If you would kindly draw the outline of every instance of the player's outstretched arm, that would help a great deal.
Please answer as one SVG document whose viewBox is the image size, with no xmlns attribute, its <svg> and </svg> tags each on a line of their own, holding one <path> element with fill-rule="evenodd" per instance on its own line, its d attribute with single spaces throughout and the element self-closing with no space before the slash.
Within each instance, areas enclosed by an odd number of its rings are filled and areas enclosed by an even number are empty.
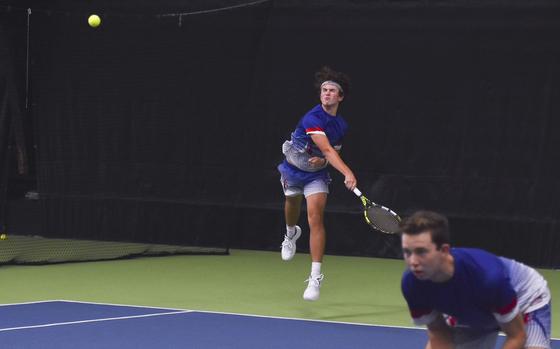
<svg viewBox="0 0 560 349">
<path fill-rule="evenodd" d="M 427 326 L 428 330 L 428 342 L 425 349 L 453 349 L 454 345 L 452 340 L 452 336 L 451 332 L 442 315 L 439 315 L 436 319 Z"/>
<path fill-rule="evenodd" d="M 353 190 L 357 185 L 357 181 L 351 169 L 347 166 L 338 153 L 330 144 L 327 137 L 321 134 L 313 134 L 311 137 L 313 141 L 317 146 L 322 153 L 332 166 L 345 176 L 345 185 L 349 190 Z"/>
<path fill-rule="evenodd" d="M 523 349 L 526 339 L 526 335 L 525 328 L 522 317 L 519 313 L 509 322 L 501 324 L 501 328 L 506 335 L 506 339 L 502 348 L 505 349 Z"/>
</svg>

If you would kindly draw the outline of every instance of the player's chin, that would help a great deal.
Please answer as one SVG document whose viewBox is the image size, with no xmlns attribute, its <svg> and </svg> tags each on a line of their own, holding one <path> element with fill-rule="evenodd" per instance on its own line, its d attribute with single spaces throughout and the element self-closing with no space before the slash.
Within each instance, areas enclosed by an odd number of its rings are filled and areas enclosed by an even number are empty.
<svg viewBox="0 0 560 349">
<path fill-rule="evenodd" d="M 420 270 L 412 270 L 413 275 L 418 279 L 423 280 L 427 279 L 427 278 L 424 272 Z"/>
</svg>

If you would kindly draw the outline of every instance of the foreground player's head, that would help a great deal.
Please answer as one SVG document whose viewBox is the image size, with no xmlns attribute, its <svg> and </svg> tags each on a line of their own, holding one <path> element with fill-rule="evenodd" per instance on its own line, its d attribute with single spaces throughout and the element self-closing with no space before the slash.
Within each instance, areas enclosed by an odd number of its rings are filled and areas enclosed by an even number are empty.
<svg viewBox="0 0 560 349">
<path fill-rule="evenodd" d="M 412 215 L 403 220 L 400 224 L 402 234 L 412 236 L 424 233 L 429 233 L 432 241 L 439 250 L 444 244 L 450 244 L 449 223 L 446 217 L 438 213 L 430 211 L 417 211 Z"/>
<path fill-rule="evenodd" d="M 325 66 L 315 73 L 315 85 L 319 92 L 322 105 L 342 102 L 345 96 L 347 96 L 350 90 L 350 78 L 345 74 L 334 70 L 329 67 Z"/>
<path fill-rule="evenodd" d="M 403 255 L 406 263 L 414 275 L 419 279 L 423 280 L 428 279 L 434 281 L 441 281 L 445 279 L 447 270 L 449 266 L 450 246 L 449 226 L 447 218 L 440 214 L 429 211 L 418 211 L 401 222 L 402 242 Z"/>
</svg>

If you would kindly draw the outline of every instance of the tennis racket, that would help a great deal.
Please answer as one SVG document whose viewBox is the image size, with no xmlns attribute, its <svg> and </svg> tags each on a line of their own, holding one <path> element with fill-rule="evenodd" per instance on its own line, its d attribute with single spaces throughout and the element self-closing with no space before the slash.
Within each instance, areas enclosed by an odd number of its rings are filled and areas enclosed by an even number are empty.
<svg viewBox="0 0 560 349">
<path fill-rule="evenodd" d="M 389 234 L 394 234 L 399 232 L 399 224 L 401 219 L 397 213 L 386 207 L 375 203 L 371 201 L 360 192 L 356 187 L 353 191 L 361 200 L 364 207 L 364 216 L 367 223 L 375 229 L 381 232 Z"/>
</svg>

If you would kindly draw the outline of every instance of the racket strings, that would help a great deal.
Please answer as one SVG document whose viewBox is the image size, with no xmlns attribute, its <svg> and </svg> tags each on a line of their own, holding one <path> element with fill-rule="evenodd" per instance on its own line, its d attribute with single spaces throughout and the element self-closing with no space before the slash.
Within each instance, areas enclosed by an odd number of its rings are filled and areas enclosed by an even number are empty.
<svg viewBox="0 0 560 349">
<path fill-rule="evenodd" d="M 374 206 L 367 209 L 367 218 L 368 222 L 380 230 L 387 233 L 399 233 L 399 228 L 400 218 L 393 212 L 386 208 L 381 206 Z"/>
</svg>

